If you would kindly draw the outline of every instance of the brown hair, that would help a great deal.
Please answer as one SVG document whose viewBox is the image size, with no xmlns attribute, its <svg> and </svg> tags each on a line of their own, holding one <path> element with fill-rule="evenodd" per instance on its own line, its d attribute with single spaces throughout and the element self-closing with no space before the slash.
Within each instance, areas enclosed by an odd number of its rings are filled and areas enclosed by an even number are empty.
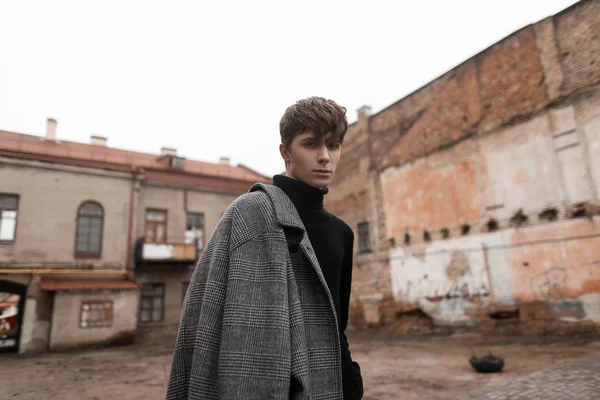
<svg viewBox="0 0 600 400">
<path fill-rule="evenodd" d="M 339 105 L 332 100 L 327 99 L 320 97 L 310 97 L 298 101 L 293 105 L 289 106 L 286 110 L 280 121 L 280 131 L 281 141 L 288 149 L 294 137 L 307 131 L 312 132 L 319 140 L 326 135 L 330 134 L 338 140 L 344 141 L 348 125 L 346 117 L 346 108 Z"/>
</svg>

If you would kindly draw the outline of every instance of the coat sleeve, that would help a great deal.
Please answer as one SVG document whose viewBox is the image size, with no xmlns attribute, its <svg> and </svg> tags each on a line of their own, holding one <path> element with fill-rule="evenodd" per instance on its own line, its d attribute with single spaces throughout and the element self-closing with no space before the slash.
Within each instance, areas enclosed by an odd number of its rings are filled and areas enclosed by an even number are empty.
<svg viewBox="0 0 600 400">
<path fill-rule="evenodd" d="M 219 349 L 226 292 L 231 241 L 231 228 L 236 206 L 232 204 L 222 217 L 205 247 L 193 273 L 182 307 L 179 330 L 176 339 L 171 370 L 166 395 L 166 400 L 181 400 L 191 398 L 203 398 L 210 399 L 218 397 L 218 365 Z"/>
</svg>

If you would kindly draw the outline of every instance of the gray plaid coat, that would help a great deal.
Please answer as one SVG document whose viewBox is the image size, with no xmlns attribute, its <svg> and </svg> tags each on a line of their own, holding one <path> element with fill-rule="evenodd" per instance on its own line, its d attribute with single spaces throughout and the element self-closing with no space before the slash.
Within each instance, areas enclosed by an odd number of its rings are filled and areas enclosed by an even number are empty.
<svg viewBox="0 0 600 400">
<path fill-rule="evenodd" d="M 332 298 L 304 227 L 294 205 L 284 192 L 272 185 L 254 184 L 248 193 L 241 196 L 232 203 L 213 232 L 196 267 L 184 301 L 166 398 L 170 400 L 193 399 L 343 399 L 339 332 Z"/>
</svg>

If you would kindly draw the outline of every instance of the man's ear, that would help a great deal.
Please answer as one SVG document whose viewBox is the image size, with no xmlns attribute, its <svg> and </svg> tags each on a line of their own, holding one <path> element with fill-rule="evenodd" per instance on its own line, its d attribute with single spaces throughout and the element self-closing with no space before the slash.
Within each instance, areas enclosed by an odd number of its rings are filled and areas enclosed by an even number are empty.
<svg viewBox="0 0 600 400">
<path fill-rule="evenodd" d="M 282 157 L 286 164 L 286 166 L 289 162 L 290 158 L 290 153 L 288 148 L 282 143 L 279 146 L 280 153 Z"/>
</svg>

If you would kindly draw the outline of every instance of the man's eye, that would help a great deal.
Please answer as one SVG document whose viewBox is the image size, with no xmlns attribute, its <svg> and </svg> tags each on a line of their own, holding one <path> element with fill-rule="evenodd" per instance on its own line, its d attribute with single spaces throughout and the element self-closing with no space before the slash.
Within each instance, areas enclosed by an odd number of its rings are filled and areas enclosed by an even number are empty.
<svg viewBox="0 0 600 400">
<path fill-rule="evenodd" d="M 333 143 L 328 146 L 330 149 L 339 149 L 341 147 L 341 143 L 337 142 Z"/>
<path fill-rule="evenodd" d="M 305 142 L 305 147 L 311 148 L 315 146 L 315 143 L 313 142 Z"/>
</svg>

